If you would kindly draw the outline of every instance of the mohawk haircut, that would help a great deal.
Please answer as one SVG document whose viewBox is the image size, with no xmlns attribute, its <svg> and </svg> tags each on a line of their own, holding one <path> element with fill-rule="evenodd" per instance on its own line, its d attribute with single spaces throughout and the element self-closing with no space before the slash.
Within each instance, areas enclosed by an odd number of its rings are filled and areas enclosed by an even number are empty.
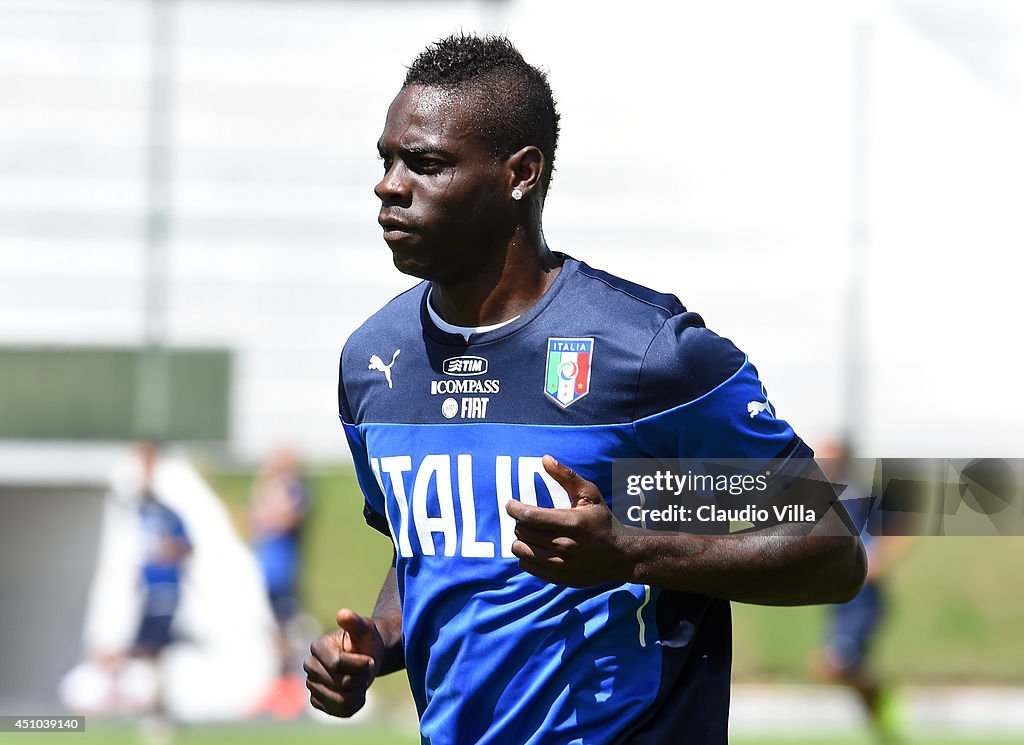
<svg viewBox="0 0 1024 745">
<path fill-rule="evenodd" d="M 547 191 L 553 174 L 560 119 L 546 73 L 527 63 L 507 37 L 490 35 L 481 36 L 458 33 L 449 36 L 430 45 L 415 58 L 406 75 L 403 86 L 420 85 L 476 94 L 485 105 L 479 108 L 482 133 L 489 143 L 495 157 L 506 157 L 528 145 L 539 147 L 545 158 L 546 167 L 540 181 L 542 197 Z"/>
</svg>

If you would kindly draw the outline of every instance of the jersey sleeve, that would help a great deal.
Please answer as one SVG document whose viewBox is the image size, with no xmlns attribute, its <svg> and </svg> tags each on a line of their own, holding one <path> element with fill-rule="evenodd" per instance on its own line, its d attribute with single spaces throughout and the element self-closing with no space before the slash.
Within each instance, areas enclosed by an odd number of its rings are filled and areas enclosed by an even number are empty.
<svg viewBox="0 0 1024 745">
<path fill-rule="evenodd" d="M 755 368 L 741 351 L 728 340 L 707 329 L 699 315 L 687 312 L 669 317 L 649 345 L 640 370 L 634 426 L 640 449 L 652 457 L 681 458 L 748 458 L 752 459 L 805 458 L 814 455 L 785 420 L 778 418 Z"/>
<path fill-rule="evenodd" d="M 721 468 L 723 459 L 751 475 L 760 472 L 767 475 L 767 489 L 759 495 L 759 505 L 800 503 L 823 515 L 834 507 L 836 496 L 824 478 L 815 478 L 817 470 L 812 451 L 785 420 L 778 417 L 754 366 L 731 342 L 706 329 L 699 315 L 684 313 L 669 318 L 650 345 L 640 372 L 637 407 L 642 416 L 633 421 L 639 449 L 653 459 L 703 460 L 710 468 Z M 723 505 L 730 495 L 724 493 L 717 495 Z"/>
<path fill-rule="evenodd" d="M 376 476 L 371 468 L 367 449 L 363 436 L 353 419 L 344 383 L 344 354 L 339 373 L 338 399 L 339 405 L 339 415 L 352 456 L 358 482 L 364 497 L 363 516 L 368 525 L 390 538 L 391 534 L 386 517 L 385 499 Z"/>
</svg>

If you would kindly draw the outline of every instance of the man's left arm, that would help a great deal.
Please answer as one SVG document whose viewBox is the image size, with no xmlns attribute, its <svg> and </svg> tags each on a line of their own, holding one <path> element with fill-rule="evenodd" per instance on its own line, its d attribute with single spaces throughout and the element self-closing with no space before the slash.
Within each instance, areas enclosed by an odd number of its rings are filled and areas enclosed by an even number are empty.
<svg viewBox="0 0 1024 745">
<path fill-rule="evenodd" d="M 631 582 L 742 602 L 769 605 L 795 605 L 840 602 L 853 598 L 862 586 L 867 569 L 861 540 L 847 531 L 834 529 L 841 516 L 829 513 L 811 534 L 804 525 L 786 524 L 740 535 L 712 536 L 658 532 L 622 525 L 610 510 L 597 486 L 549 456 L 544 457 L 545 470 L 568 492 L 573 506 L 569 509 L 545 509 L 510 500 L 505 509 L 517 520 L 516 537 L 512 549 L 524 570 L 548 582 L 580 587 L 615 582 Z"/>
</svg>

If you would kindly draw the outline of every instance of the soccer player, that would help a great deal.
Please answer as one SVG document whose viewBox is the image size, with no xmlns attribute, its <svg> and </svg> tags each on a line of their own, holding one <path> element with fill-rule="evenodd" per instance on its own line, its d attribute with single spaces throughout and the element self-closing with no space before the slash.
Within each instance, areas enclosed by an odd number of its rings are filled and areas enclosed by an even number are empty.
<svg viewBox="0 0 1024 745">
<path fill-rule="evenodd" d="M 374 190 L 382 203 L 378 219 L 398 270 L 425 280 L 389 303 L 349 338 L 341 357 L 339 410 L 365 500 L 365 520 L 393 540 L 396 555 L 371 616 L 339 610 L 339 630 L 316 641 L 304 665 L 313 706 L 336 716 L 350 716 L 361 707 L 374 677 L 406 668 L 426 743 L 724 743 L 727 736 L 731 643 L 729 600 L 770 604 L 838 602 L 854 596 L 864 577 L 863 549 L 855 536 L 783 538 L 779 534 L 715 537 L 653 532 L 619 523 L 608 506 L 613 458 L 777 458 L 783 475 L 807 469 L 811 451 L 773 411 L 752 365 L 730 342 L 712 333 L 672 295 L 656 293 L 548 249 L 540 221 L 553 170 L 559 118 L 545 74 L 527 63 L 505 38 L 455 35 L 428 47 L 414 62 L 389 110 L 378 146 L 384 174 Z"/>
<path fill-rule="evenodd" d="M 872 535 L 864 530 L 868 522 L 864 496 L 870 496 L 871 485 L 858 483 L 851 472 L 851 448 L 844 439 L 825 441 L 817 452 L 823 471 L 831 483 L 845 485 L 844 498 L 860 507 L 849 509 L 856 527 L 861 528 L 868 561 L 867 577 L 861 591 L 846 603 L 829 606 L 824 646 L 811 671 L 822 681 L 848 686 L 856 693 L 880 742 L 887 743 L 900 742 L 904 729 L 895 692 L 869 664 L 868 658 L 888 613 L 886 584 L 889 572 L 908 550 L 914 539 L 903 535 Z"/>
<path fill-rule="evenodd" d="M 141 471 L 140 500 L 138 509 L 142 541 L 142 615 L 134 643 L 127 656 L 148 664 L 153 683 L 151 709 L 140 722 L 140 730 L 144 741 L 169 742 L 174 738 L 175 725 L 167 714 L 162 662 L 164 652 L 174 642 L 172 627 L 178 608 L 182 581 L 194 547 L 181 517 L 161 500 L 156 487 L 156 474 L 160 453 L 156 442 L 142 441 L 137 448 Z M 123 670 L 128 668 L 127 660 L 121 659 L 118 666 Z"/>
<path fill-rule="evenodd" d="M 156 659 L 172 641 L 171 628 L 178 605 L 184 568 L 192 552 L 192 545 L 182 520 L 176 512 L 159 499 L 154 486 L 154 475 L 159 454 L 157 446 L 150 442 L 141 442 L 137 449 L 142 475 L 140 502 L 138 510 L 141 528 L 143 552 L 141 571 L 143 593 L 142 616 L 131 654 L 135 656 Z"/>
<path fill-rule="evenodd" d="M 258 707 L 257 711 L 268 711 L 280 718 L 293 718 L 302 714 L 306 707 L 303 680 L 293 669 L 297 662 L 289 632 L 301 610 L 298 592 L 303 531 L 309 514 L 311 499 L 309 489 L 300 472 L 298 456 L 290 447 L 279 447 L 272 452 L 254 481 L 250 500 L 249 519 L 253 548 L 263 576 L 269 601 L 277 624 L 277 644 L 281 662 L 280 674 Z"/>
</svg>

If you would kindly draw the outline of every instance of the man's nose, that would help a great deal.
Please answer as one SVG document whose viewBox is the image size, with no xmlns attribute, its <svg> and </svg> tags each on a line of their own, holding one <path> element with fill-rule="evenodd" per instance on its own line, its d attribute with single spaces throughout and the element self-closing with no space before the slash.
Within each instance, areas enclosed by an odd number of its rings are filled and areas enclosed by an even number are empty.
<svg viewBox="0 0 1024 745">
<path fill-rule="evenodd" d="M 383 177 L 374 188 L 375 195 L 383 202 L 407 202 L 409 195 L 409 187 L 404 166 L 400 162 L 396 162 L 386 171 Z"/>
</svg>

